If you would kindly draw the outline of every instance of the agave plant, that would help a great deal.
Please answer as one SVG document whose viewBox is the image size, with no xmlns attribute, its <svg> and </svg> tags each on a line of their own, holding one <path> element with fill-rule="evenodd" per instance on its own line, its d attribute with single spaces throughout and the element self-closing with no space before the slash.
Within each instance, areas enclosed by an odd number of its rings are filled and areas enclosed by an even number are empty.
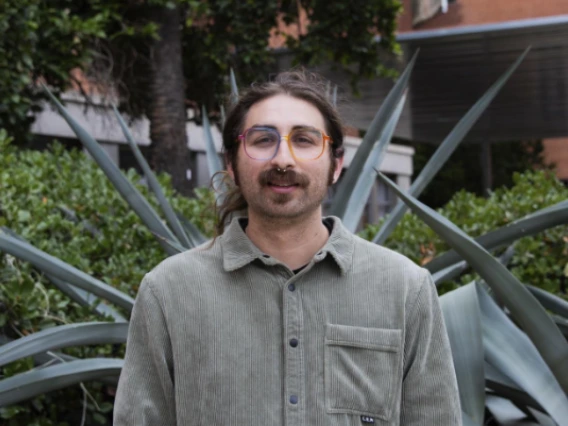
<svg viewBox="0 0 568 426">
<path fill-rule="evenodd" d="M 414 56 L 379 109 L 336 193 L 329 212 L 340 217 L 348 228 L 354 231 L 361 218 L 363 207 L 377 175 L 395 190 L 401 200 L 372 240 L 383 244 L 409 207 L 454 249 L 439 256 L 426 265 L 437 282 L 456 278 L 469 264 L 479 275 L 481 279 L 442 295 L 441 302 L 450 340 L 460 393 L 464 425 L 484 425 L 490 413 L 494 424 L 567 424 L 568 414 L 568 302 L 538 288 L 519 282 L 506 268 L 507 255 L 512 251 L 516 240 L 568 222 L 568 202 L 563 202 L 537 212 L 474 240 L 446 219 L 416 199 L 449 157 L 528 53 L 528 48 L 472 107 L 448 135 L 406 193 L 377 171 L 404 105 L 408 83 L 416 60 Z M 74 300 L 115 319 L 114 323 L 87 323 L 53 327 L 4 344 L 0 348 L 0 366 L 27 357 L 36 357 L 41 365 L 46 353 L 70 346 L 125 342 L 128 324 L 121 314 L 107 304 L 93 305 L 95 296 L 129 312 L 134 302 L 129 296 L 34 247 L 7 229 L 0 231 L 0 250 L 32 264 L 47 276 L 54 285 Z M 155 177 L 134 142 L 123 120 L 115 109 L 119 123 L 162 210 L 166 223 L 113 163 L 95 140 L 70 116 L 62 105 L 50 94 L 52 100 L 85 147 L 129 205 L 153 234 L 169 256 L 202 244 L 206 239 L 192 223 L 177 214 L 167 201 Z M 122 360 L 105 358 L 75 359 L 60 355 L 58 364 L 41 367 L 0 381 L 0 407 L 17 403 L 40 394 L 90 380 L 105 380 L 112 384 L 121 370 Z M 214 146 L 206 111 L 204 109 L 204 136 L 207 148 L 209 171 L 212 177 L 223 168 Z M 232 100 L 239 98 L 236 81 L 231 71 Z M 510 247 L 499 260 L 489 252 Z"/>
</svg>

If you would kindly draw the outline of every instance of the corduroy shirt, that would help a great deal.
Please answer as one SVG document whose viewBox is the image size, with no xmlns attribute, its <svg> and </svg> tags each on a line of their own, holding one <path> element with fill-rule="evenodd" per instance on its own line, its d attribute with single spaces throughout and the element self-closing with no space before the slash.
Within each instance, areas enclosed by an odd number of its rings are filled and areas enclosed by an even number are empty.
<svg viewBox="0 0 568 426">
<path fill-rule="evenodd" d="M 248 238 L 236 218 L 216 241 L 169 258 L 145 276 L 137 297 L 130 324 L 125 361 L 118 387 L 114 415 L 114 426 L 200 426 L 209 425 L 244 426 L 317 426 L 413 425 L 452 426 L 461 424 L 461 411 L 450 349 L 435 287 L 429 273 L 401 255 L 357 237 L 346 230 L 337 218 L 328 218 L 333 227 L 328 241 L 307 266 L 296 274 L 276 259 L 262 253 Z"/>
</svg>

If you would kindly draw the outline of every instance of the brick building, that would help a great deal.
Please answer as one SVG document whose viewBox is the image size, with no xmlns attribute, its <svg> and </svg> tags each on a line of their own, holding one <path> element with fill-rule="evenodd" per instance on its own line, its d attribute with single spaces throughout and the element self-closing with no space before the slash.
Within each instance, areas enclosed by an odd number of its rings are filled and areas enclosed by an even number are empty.
<svg viewBox="0 0 568 426">
<path fill-rule="evenodd" d="M 464 139 L 464 143 L 482 143 L 485 186 L 491 187 L 491 144 L 504 141 L 543 140 L 546 162 L 555 164 L 558 177 L 568 183 L 568 0 L 402 0 L 404 11 L 399 18 L 397 38 L 404 52 L 402 57 L 391 65 L 401 70 L 418 47 L 421 51 L 410 83 L 409 97 L 395 134 L 403 139 L 432 144 L 439 144 L 471 106 L 527 47 L 531 45 L 531 51 L 493 102 Z M 358 129 L 365 129 L 393 83 L 386 80 L 361 81 L 360 86 L 362 97 L 353 96 L 349 89 L 346 76 L 330 67 L 322 66 L 317 70 L 341 87 L 343 97 L 347 99 L 342 112 L 349 125 Z M 278 53 L 280 70 L 290 66 L 290 56 L 283 47 L 283 39 L 273 36 L 271 43 Z M 296 33 L 305 31 L 308 26 L 304 23 L 298 28 L 281 26 L 280 30 Z"/>
<path fill-rule="evenodd" d="M 556 165 L 557 176 L 568 183 L 568 0 L 503 0 L 499 1 L 487 0 L 449 0 L 445 13 L 441 13 L 442 2 L 426 1 L 422 3 L 430 3 L 435 11 L 433 16 L 421 22 L 413 24 L 413 0 L 402 0 L 405 11 L 400 17 L 398 25 L 401 41 L 413 33 L 420 32 L 426 37 L 437 35 L 441 38 L 451 38 L 453 33 L 456 38 L 460 31 L 469 33 L 469 38 L 483 38 L 487 44 L 487 59 L 491 58 L 492 40 L 496 39 L 497 32 L 503 34 L 502 39 L 518 37 L 534 47 L 530 55 L 544 59 L 537 71 L 541 74 L 536 79 L 550 79 L 549 85 L 542 84 L 538 87 L 533 86 L 534 80 L 519 77 L 518 88 L 525 86 L 532 91 L 531 96 L 523 97 L 521 101 L 538 103 L 543 112 L 532 124 L 532 129 L 525 134 L 525 138 L 542 138 L 545 151 L 545 161 Z M 515 117 L 523 117 L 522 108 L 511 108 L 509 122 Z M 509 50 L 514 45 L 521 47 L 520 42 L 508 44 Z M 523 134 L 512 132 L 513 137 L 522 138 Z M 461 44 L 467 52 L 467 43 L 464 38 Z M 547 123 L 554 120 L 550 129 L 546 129 Z M 503 132 L 502 139 L 506 139 L 506 132 Z M 437 8 L 435 3 L 441 3 Z"/>
</svg>

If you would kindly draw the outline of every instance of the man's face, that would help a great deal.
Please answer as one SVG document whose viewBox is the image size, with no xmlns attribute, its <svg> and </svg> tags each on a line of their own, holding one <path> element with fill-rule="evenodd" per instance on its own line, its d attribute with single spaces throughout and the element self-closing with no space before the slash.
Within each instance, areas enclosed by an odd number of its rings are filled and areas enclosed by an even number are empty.
<svg viewBox="0 0 568 426">
<path fill-rule="evenodd" d="M 335 182 L 339 176 L 343 162 L 342 158 L 336 162 L 337 167 L 333 168 L 328 145 L 320 157 L 314 160 L 296 160 L 290 151 L 287 141 L 283 139 L 274 158 L 270 160 L 256 160 L 249 157 L 244 150 L 243 141 L 239 143 L 235 170 L 229 165 L 228 170 L 239 186 L 248 204 L 248 213 L 251 218 L 256 216 L 266 219 L 288 218 L 290 219 L 307 218 L 315 214 L 321 216 L 321 205 L 331 181 Z M 286 95 L 276 95 L 254 104 L 247 114 L 243 130 L 258 126 L 267 126 L 276 128 L 281 135 L 288 135 L 295 126 L 313 127 L 325 131 L 325 121 L 318 109 L 309 102 Z M 282 173 L 278 169 L 287 171 Z"/>
</svg>

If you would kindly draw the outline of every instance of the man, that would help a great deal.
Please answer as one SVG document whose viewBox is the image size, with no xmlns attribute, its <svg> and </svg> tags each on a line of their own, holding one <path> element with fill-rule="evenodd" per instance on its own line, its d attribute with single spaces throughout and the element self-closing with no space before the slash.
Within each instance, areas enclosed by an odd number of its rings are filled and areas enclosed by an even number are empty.
<svg viewBox="0 0 568 426">
<path fill-rule="evenodd" d="M 325 88 L 310 75 L 295 72 L 281 74 L 272 82 L 251 87 L 229 114 L 223 134 L 228 173 L 236 183 L 220 209 L 219 235 L 212 243 L 167 259 L 144 277 L 132 316 L 125 361 L 115 402 L 115 426 L 153 425 L 326 426 L 379 424 L 384 425 L 461 425 L 460 407 L 450 350 L 431 275 L 402 256 L 358 238 L 346 230 L 337 218 L 323 218 L 321 204 L 330 185 L 338 180 L 343 163 L 342 128 L 338 114 L 325 95 Z M 233 218 L 225 230 L 225 221 L 241 209 L 246 209 L 246 217 Z"/>
</svg>

